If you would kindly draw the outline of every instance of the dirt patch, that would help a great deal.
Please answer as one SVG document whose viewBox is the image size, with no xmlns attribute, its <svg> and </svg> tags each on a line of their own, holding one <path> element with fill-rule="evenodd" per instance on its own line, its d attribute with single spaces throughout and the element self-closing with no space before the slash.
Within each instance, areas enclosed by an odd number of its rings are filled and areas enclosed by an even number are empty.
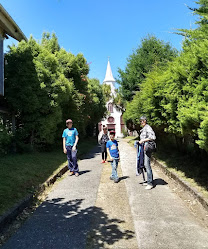
<svg viewBox="0 0 208 249">
<path fill-rule="evenodd" d="M 96 201 L 95 206 L 101 209 L 105 213 L 106 217 L 94 217 L 91 230 L 88 235 L 87 246 L 88 249 L 97 248 L 109 248 L 124 249 L 129 248 L 134 249 L 138 248 L 133 222 L 125 185 L 124 180 L 122 177 L 122 172 L 119 164 L 118 170 L 118 174 L 121 179 L 119 183 L 115 183 L 111 180 L 109 178 L 111 174 L 111 167 L 110 163 L 103 165 L 102 174 Z M 96 227 L 100 227 L 100 233 Z"/>
</svg>

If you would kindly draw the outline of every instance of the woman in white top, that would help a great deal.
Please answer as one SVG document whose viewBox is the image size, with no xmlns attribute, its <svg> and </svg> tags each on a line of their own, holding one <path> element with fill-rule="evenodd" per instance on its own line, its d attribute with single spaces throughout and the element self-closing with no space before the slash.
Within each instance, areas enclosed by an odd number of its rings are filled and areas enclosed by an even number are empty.
<svg viewBox="0 0 208 249">
<path fill-rule="evenodd" d="M 157 139 L 156 138 L 155 134 L 152 128 L 147 123 L 147 118 L 144 116 L 143 115 L 140 119 L 140 123 L 143 128 L 140 131 L 140 139 L 139 143 L 142 144 L 143 142 L 146 146 L 149 140 L 150 141 Z M 146 169 L 147 175 L 147 182 L 143 183 L 146 187 L 145 189 L 149 190 L 153 188 L 153 175 L 150 163 L 151 153 L 148 152 L 144 150 L 144 165 Z"/>
</svg>

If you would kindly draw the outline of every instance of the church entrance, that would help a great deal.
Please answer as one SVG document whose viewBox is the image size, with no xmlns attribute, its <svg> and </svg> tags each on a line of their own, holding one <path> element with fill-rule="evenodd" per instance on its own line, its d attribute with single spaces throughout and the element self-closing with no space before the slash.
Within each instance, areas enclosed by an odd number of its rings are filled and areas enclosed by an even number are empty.
<svg viewBox="0 0 208 249">
<path fill-rule="evenodd" d="M 108 131 L 110 132 L 111 131 L 115 131 L 115 124 L 107 124 Z"/>
</svg>

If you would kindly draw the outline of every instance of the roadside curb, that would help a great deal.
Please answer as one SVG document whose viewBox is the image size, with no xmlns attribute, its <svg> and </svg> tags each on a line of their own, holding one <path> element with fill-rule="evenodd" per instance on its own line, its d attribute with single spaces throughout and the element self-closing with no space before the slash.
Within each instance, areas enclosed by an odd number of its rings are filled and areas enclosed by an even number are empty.
<svg viewBox="0 0 208 249">
<path fill-rule="evenodd" d="M 178 175 L 170 171 L 167 166 L 163 164 L 164 163 L 158 161 L 156 158 L 152 157 L 152 161 L 154 165 L 155 166 L 160 168 L 168 177 L 172 179 L 180 185 L 184 190 L 189 192 L 189 193 L 196 198 L 206 211 L 208 211 L 208 200 L 204 199 L 204 197 L 197 191 L 192 187 L 185 181 L 180 178 L 179 177 Z"/>
<path fill-rule="evenodd" d="M 66 165 L 61 168 L 60 168 L 59 172 L 54 175 L 48 179 L 43 183 L 38 186 L 33 194 L 30 194 L 18 203 L 12 208 L 0 217 L 0 232 L 8 225 L 14 221 L 19 214 L 22 213 L 25 208 L 30 206 L 37 197 L 46 190 L 46 188 L 55 183 L 57 179 L 63 175 L 68 169 L 67 165 Z"/>
</svg>

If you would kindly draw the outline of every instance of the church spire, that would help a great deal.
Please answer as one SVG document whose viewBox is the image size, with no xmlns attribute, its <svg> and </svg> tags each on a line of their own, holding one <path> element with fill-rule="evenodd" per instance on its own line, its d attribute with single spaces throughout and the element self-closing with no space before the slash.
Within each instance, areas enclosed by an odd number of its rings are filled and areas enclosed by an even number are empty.
<svg viewBox="0 0 208 249">
<path fill-rule="evenodd" d="M 107 68 L 105 78 L 103 82 L 103 83 L 108 82 L 116 82 L 113 76 L 110 64 L 109 58 L 108 57 L 108 61 Z"/>
</svg>

